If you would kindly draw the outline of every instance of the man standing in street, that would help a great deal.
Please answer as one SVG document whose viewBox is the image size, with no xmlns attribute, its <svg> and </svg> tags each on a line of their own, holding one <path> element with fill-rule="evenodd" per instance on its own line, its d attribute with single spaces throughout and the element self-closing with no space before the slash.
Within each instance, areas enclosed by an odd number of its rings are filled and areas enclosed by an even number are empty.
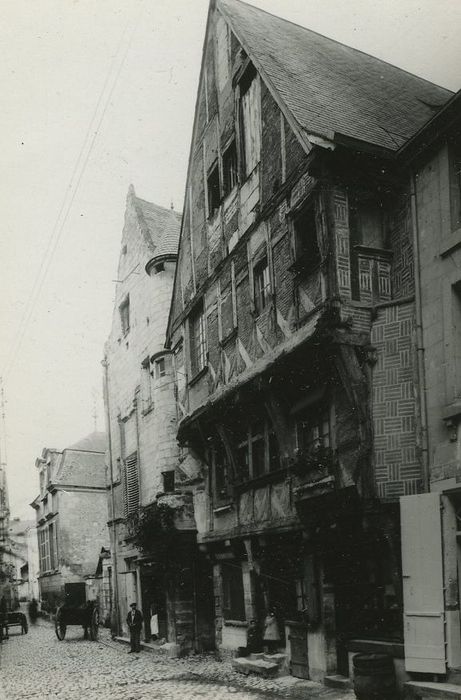
<svg viewBox="0 0 461 700">
<path fill-rule="evenodd" d="M 135 602 L 130 605 L 131 610 L 128 613 L 126 621 L 130 632 L 130 651 L 127 653 L 137 653 L 141 651 L 140 640 L 143 618 L 142 613 L 137 609 L 137 605 Z"/>
</svg>

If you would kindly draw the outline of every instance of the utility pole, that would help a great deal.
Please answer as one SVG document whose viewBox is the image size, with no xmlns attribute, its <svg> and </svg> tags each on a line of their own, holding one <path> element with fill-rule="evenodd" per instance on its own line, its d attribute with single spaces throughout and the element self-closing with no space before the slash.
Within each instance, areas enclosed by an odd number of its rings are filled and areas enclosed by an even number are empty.
<svg viewBox="0 0 461 700">
<path fill-rule="evenodd" d="M 3 379 L 0 376 L 0 470 L 0 572 L 3 572 L 4 564 L 4 552 L 7 545 L 7 541 L 9 521 L 9 503 L 6 470 L 6 456 L 7 452 L 6 447 L 6 430 L 5 407 L 6 403 L 4 391 Z"/>
</svg>

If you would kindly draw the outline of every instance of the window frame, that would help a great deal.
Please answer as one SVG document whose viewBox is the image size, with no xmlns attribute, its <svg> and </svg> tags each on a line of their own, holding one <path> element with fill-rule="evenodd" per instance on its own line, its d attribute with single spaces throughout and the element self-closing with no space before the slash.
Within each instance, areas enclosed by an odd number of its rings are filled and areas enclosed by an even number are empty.
<svg viewBox="0 0 461 700">
<path fill-rule="evenodd" d="M 238 157 L 237 146 L 235 137 L 233 137 L 222 153 L 222 187 L 223 199 L 227 198 L 238 184 Z"/>
<path fill-rule="evenodd" d="M 268 417 L 261 417 L 249 423 L 246 427 L 246 437 L 236 443 L 237 463 L 239 482 L 242 483 L 263 477 L 280 469 L 280 460 L 279 447 L 276 434 L 273 425 Z M 264 447 L 264 461 L 263 468 L 256 473 L 255 464 L 255 448 L 259 443 L 263 443 Z M 241 464 L 241 455 L 244 454 L 247 467 L 243 470 Z M 274 438 L 277 449 L 276 454 L 271 447 L 274 443 Z M 261 426 L 263 430 L 257 430 L 255 426 Z M 275 469 L 273 466 L 274 460 L 276 463 Z"/>
<path fill-rule="evenodd" d="M 238 106 L 239 137 L 240 143 L 240 172 L 243 180 L 247 179 L 255 169 L 261 160 L 261 133 L 262 129 L 261 108 L 261 95 L 259 75 L 252 63 L 248 64 L 239 81 Z M 251 150 L 247 145 L 252 144 Z M 253 99 L 250 97 L 253 92 Z"/>
<path fill-rule="evenodd" d="M 255 314 L 258 316 L 269 306 L 272 295 L 272 291 L 271 278 L 269 266 L 269 259 L 268 255 L 265 255 L 253 265 L 253 298 Z"/>
<path fill-rule="evenodd" d="M 208 357 L 206 318 L 203 300 L 193 308 L 189 316 L 189 338 L 190 360 L 191 378 L 193 379 L 206 369 Z"/>
<path fill-rule="evenodd" d="M 326 401 L 321 401 L 315 403 L 296 412 L 294 416 L 295 424 L 295 433 L 297 450 L 305 454 L 314 454 L 320 450 L 325 449 L 327 450 L 331 448 L 332 434 L 330 407 Z M 309 431 L 312 431 L 312 436 L 307 440 L 301 437 L 300 428 L 301 423 L 307 424 Z"/>
<path fill-rule="evenodd" d="M 221 565 L 222 597 L 222 609 L 223 617 L 225 621 L 233 620 L 238 621 L 246 621 L 245 599 L 242 564 L 234 560 L 229 561 L 223 561 Z"/>
<path fill-rule="evenodd" d="M 312 198 L 290 216 L 290 225 L 292 232 L 293 261 L 292 269 L 300 276 L 309 274 L 314 270 L 318 268 L 321 262 L 321 254 L 318 242 L 318 237 L 315 204 Z M 303 224 L 307 222 L 308 232 L 313 234 L 307 242 L 305 235 L 303 236 L 304 231 Z"/>
<path fill-rule="evenodd" d="M 221 179 L 219 166 L 219 162 L 217 159 L 211 166 L 208 171 L 206 180 L 207 190 L 208 219 L 213 219 L 219 210 L 221 205 L 222 198 L 221 185 Z M 213 183 L 213 179 L 217 180 Z"/>
</svg>

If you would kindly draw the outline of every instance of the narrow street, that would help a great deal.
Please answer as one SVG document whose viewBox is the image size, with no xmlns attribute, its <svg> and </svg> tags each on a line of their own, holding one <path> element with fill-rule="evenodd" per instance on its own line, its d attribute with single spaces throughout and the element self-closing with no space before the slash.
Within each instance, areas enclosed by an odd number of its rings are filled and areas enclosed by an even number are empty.
<svg viewBox="0 0 461 700">
<path fill-rule="evenodd" d="M 147 652 L 129 655 L 127 646 L 111 640 L 107 630 L 102 630 L 100 638 L 97 642 L 85 641 L 81 627 L 68 627 L 65 641 L 58 641 L 51 623 L 40 620 L 38 624 L 30 627 L 27 635 L 21 635 L 18 627 L 10 627 L 10 637 L 0 645 L 0 700 L 45 700 L 49 698 L 64 698 L 68 700 L 148 700 L 159 697 L 163 700 L 190 699 L 197 698 L 227 700 L 261 700 L 274 696 L 273 692 L 260 687 L 267 688 L 270 682 L 255 678 L 241 677 L 234 678 L 237 674 L 226 672 L 227 664 L 221 664 L 213 660 L 208 662 L 195 659 L 169 660 L 157 657 Z M 318 698 L 333 700 L 354 697 L 349 693 L 344 694 L 313 684 L 312 693 L 304 694 L 304 698 Z M 203 677 L 205 665 L 207 678 Z M 216 682 L 209 679 L 216 676 Z"/>
</svg>

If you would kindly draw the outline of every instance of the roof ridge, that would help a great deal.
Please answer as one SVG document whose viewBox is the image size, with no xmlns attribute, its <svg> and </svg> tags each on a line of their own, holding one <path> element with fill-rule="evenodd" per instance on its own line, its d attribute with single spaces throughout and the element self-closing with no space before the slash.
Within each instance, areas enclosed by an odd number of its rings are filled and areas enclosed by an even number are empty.
<svg viewBox="0 0 461 700">
<path fill-rule="evenodd" d="M 367 52 L 333 38 L 325 35 L 317 31 L 270 12 L 242 0 L 218 0 L 218 6 L 226 3 L 243 5 L 274 18 L 274 19 L 285 22 L 305 31 L 309 32 L 338 45 L 352 50 L 376 61 L 383 63 L 408 75 L 423 81 L 429 85 L 447 90 L 452 94 L 456 94 L 451 90 L 441 85 L 433 82 L 419 75 L 407 70 Z"/>
</svg>

